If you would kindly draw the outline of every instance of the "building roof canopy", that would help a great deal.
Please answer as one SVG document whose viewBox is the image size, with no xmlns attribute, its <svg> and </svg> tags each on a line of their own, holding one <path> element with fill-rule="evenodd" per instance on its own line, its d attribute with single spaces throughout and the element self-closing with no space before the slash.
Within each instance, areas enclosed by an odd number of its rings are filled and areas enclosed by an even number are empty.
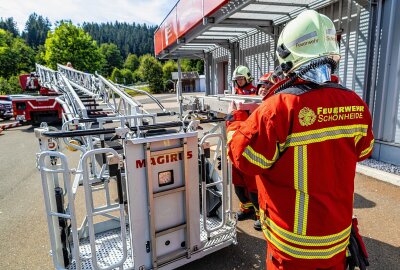
<svg viewBox="0 0 400 270">
<path fill-rule="evenodd" d="M 230 44 L 260 31 L 273 34 L 274 26 L 280 25 L 290 20 L 306 9 L 316 9 L 324 7 L 336 2 L 335 0 L 240 0 L 198 0 L 193 2 L 192 0 L 180 0 L 177 3 L 155 32 L 155 53 L 158 58 L 177 58 L 181 57 L 198 58 L 204 57 L 204 53 L 209 52 L 221 46 L 228 48 Z"/>
</svg>

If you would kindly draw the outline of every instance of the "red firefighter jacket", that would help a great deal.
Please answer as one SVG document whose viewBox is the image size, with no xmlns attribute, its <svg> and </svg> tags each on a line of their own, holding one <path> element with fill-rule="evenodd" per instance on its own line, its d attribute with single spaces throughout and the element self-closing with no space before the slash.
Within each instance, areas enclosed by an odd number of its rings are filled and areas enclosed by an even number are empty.
<svg viewBox="0 0 400 270">
<path fill-rule="evenodd" d="M 356 162 L 363 160 L 370 156 L 374 141 L 371 126 L 371 117 L 367 106 L 356 93 L 347 89 L 341 89 L 340 85 L 332 83 L 318 89 L 310 89 L 303 85 L 280 92 L 268 98 L 238 127 L 233 130 L 228 128 L 229 155 L 235 167 L 251 175 L 257 175 L 257 183 L 264 235 L 275 248 L 275 254 L 287 260 L 297 260 L 301 263 L 314 264 L 318 267 L 330 266 L 343 259 L 343 255 L 348 244 L 352 220 L 353 199 Z"/>
<path fill-rule="evenodd" d="M 256 87 L 250 83 L 247 83 L 244 87 L 240 87 L 236 84 L 235 88 L 234 89 L 234 94 L 243 95 L 257 95 L 257 87 Z"/>
</svg>

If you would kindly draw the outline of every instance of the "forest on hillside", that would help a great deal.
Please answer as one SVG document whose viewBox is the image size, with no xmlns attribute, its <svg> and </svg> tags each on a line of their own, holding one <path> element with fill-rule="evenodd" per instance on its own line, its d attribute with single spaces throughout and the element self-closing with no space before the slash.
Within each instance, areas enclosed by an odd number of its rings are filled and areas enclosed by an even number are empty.
<svg viewBox="0 0 400 270">
<path fill-rule="evenodd" d="M 130 24 L 126 23 L 115 22 L 113 23 L 84 23 L 82 27 L 98 44 L 107 43 L 115 43 L 121 52 L 123 58 L 127 57 L 129 53 L 138 55 L 138 56 L 154 52 L 154 44 L 153 39 L 154 31 L 158 28 L 155 26 L 148 26 L 145 24 L 138 24 L 134 23 Z"/>
<path fill-rule="evenodd" d="M 154 57 L 153 38 L 156 27 L 143 24 L 121 22 L 99 23 L 85 23 L 81 25 L 75 25 L 70 21 L 60 21 L 52 25 L 49 19 L 35 13 L 29 16 L 25 24 L 23 32 L 19 32 L 17 24 L 12 17 L 8 18 L 0 18 L 0 94 L 20 93 L 18 82 L 18 75 L 34 71 L 36 62 L 55 69 L 57 63 L 65 64 L 70 61 L 76 69 L 89 72 L 98 72 L 112 80 L 128 84 L 147 83 L 152 92 L 161 92 L 172 87 L 167 83 L 171 76 L 171 72 L 177 71 L 177 63 L 171 60 L 167 61 L 159 61 Z M 191 60 L 185 59 L 181 61 L 182 71 L 197 71 L 202 75 L 204 67 L 202 60 Z"/>
</svg>

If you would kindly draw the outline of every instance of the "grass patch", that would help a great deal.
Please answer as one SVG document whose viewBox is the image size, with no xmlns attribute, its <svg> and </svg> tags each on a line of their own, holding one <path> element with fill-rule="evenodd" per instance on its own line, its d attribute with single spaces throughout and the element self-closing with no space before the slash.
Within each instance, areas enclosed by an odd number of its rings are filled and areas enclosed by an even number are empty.
<svg viewBox="0 0 400 270">
<path fill-rule="evenodd" d="M 138 85 L 134 86 L 134 87 L 140 90 L 145 91 L 151 94 L 152 94 L 152 93 L 149 88 L 148 85 Z M 125 92 L 131 96 L 136 96 L 143 95 L 143 94 L 136 91 L 135 90 L 125 89 Z"/>
</svg>

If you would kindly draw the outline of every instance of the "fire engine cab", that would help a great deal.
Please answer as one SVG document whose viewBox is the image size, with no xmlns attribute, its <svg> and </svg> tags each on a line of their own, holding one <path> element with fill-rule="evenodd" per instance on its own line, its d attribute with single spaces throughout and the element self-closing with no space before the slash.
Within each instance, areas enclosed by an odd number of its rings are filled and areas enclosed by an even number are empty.
<svg viewBox="0 0 400 270">
<path fill-rule="evenodd" d="M 56 98 L 59 94 L 54 90 L 45 86 L 40 80 L 40 76 L 38 77 L 37 73 L 33 72 L 30 74 L 26 74 L 20 75 L 19 79 L 20 85 L 24 92 L 37 94 L 27 97 L 23 97 L 13 98 L 12 102 L 13 114 L 15 120 L 26 123 L 38 125 L 42 122 L 60 122 L 62 115 L 62 109 L 60 105 L 56 100 Z"/>
</svg>

